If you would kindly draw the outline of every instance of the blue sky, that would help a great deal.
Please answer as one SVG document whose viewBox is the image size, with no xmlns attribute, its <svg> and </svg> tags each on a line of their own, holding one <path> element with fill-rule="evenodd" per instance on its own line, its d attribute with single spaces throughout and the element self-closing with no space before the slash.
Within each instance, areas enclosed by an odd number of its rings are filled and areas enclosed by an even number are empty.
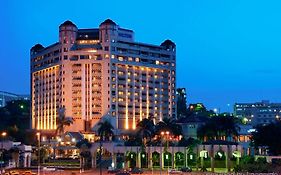
<svg viewBox="0 0 281 175">
<path fill-rule="evenodd" d="M 110 18 L 123 27 L 135 30 L 135 37 L 137 41 L 155 44 L 159 44 L 165 39 L 172 39 L 177 45 L 177 86 L 187 88 L 188 96 L 188 102 L 203 102 L 209 108 L 219 108 L 223 111 L 231 110 L 227 105 L 236 102 L 253 102 L 268 99 L 274 102 L 281 102 L 281 71 L 280 67 L 281 49 L 281 1 L 261 0 L 179 0 L 175 1 L 165 0 L 157 1 L 145 0 L 139 1 L 121 0 L 117 1 L 111 0 L 103 1 L 99 0 L 61 1 L 52 0 L 46 1 L 29 0 L 23 1 L 8 0 L 10 1 L 0 1 L 1 36 L 0 53 L 1 64 L 0 75 L 0 90 L 18 93 L 29 93 L 29 50 L 35 43 L 41 43 L 45 46 L 58 41 L 58 26 L 67 19 L 71 20 L 80 28 L 95 28 L 105 19 Z"/>
</svg>

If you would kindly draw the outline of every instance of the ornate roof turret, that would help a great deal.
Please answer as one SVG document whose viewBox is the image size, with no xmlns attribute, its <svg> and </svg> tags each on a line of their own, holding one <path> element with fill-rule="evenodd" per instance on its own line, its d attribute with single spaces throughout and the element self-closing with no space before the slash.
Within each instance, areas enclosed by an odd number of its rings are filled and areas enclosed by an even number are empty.
<svg viewBox="0 0 281 175">
<path fill-rule="evenodd" d="M 110 19 L 106 19 L 105 21 L 100 24 L 101 25 L 105 24 L 116 25 L 116 23 Z"/>
<path fill-rule="evenodd" d="M 40 44 L 37 44 L 33 46 L 30 50 L 33 52 L 37 52 L 45 48 Z"/>
<path fill-rule="evenodd" d="M 60 27 L 63 26 L 75 26 L 76 28 L 76 25 L 72 22 L 68 20 L 66 21 L 60 25 Z"/>
</svg>

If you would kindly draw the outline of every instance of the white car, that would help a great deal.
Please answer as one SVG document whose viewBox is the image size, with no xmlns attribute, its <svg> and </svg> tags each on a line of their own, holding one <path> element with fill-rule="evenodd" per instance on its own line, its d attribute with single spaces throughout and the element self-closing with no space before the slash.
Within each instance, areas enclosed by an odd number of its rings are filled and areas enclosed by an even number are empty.
<svg viewBox="0 0 281 175">
<path fill-rule="evenodd" d="M 43 167 L 43 171 L 56 171 L 56 168 L 54 167 Z"/>
<path fill-rule="evenodd" d="M 183 174 L 183 172 L 179 170 L 174 169 L 170 169 L 168 172 L 170 173 L 168 174 Z"/>
</svg>

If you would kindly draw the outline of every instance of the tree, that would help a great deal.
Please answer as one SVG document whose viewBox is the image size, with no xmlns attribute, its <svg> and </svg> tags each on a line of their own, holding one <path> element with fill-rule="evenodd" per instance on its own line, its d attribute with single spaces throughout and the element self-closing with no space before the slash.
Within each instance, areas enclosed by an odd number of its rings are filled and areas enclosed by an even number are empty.
<svg viewBox="0 0 281 175">
<path fill-rule="evenodd" d="M 176 90 L 177 98 L 177 115 L 179 118 L 182 117 L 186 116 L 187 112 L 186 97 L 186 93 L 185 88 L 179 88 Z"/>
<path fill-rule="evenodd" d="M 267 163 L 266 158 L 261 158 L 261 157 L 256 160 L 255 159 L 254 157 L 250 156 L 246 156 L 242 157 L 240 164 L 235 166 L 234 169 L 235 172 L 249 173 L 275 173 L 277 174 L 279 172 L 276 172 L 276 167 L 275 167 L 271 164 Z M 279 165 L 278 167 L 280 167 Z"/>
<path fill-rule="evenodd" d="M 141 136 L 142 141 L 144 146 L 146 145 L 147 138 L 148 139 L 150 143 L 152 137 L 154 134 L 154 132 L 155 126 L 153 121 L 152 118 L 144 118 L 144 119 L 138 122 L 137 126 L 138 132 L 137 130 L 137 135 Z"/>
<path fill-rule="evenodd" d="M 26 100 L 16 100 L 6 103 L 8 104 L 4 107 L 0 108 L 0 129 L 1 133 L 3 131 L 7 132 L 8 139 L 9 139 L 21 142 L 25 144 L 32 145 L 36 144 L 35 143 L 36 139 L 33 132 L 29 130 L 31 121 L 30 120 L 30 101 Z"/>
<path fill-rule="evenodd" d="M 73 118 L 71 117 L 66 117 L 65 112 L 65 108 L 60 108 L 59 111 L 58 115 L 59 114 L 56 121 L 57 123 L 56 135 L 62 136 L 64 133 L 65 126 L 71 126 L 69 125 L 73 124 Z"/>
<path fill-rule="evenodd" d="M 111 123 L 107 120 L 104 121 L 99 123 L 98 124 L 99 128 L 98 129 L 98 135 L 99 135 L 101 140 L 105 141 L 106 139 L 111 140 L 110 137 L 111 139 L 114 135 L 113 128 L 114 130 L 114 128 Z"/>
<path fill-rule="evenodd" d="M 198 136 L 200 139 L 205 141 L 210 140 L 224 140 L 225 137 L 227 139 L 232 137 L 234 139 L 237 137 L 239 129 L 236 119 L 232 116 L 215 116 L 210 118 L 209 119 L 204 125 L 203 125 L 199 128 L 197 132 Z"/>
<path fill-rule="evenodd" d="M 98 124 L 99 128 L 98 129 L 98 134 L 100 137 L 100 151 L 99 158 L 100 166 L 99 164 L 100 168 L 100 174 L 102 174 L 102 141 L 105 141 L 106 139 L 111 140 L 114 135 L 113 130 L 114 128 L 111 123 L 107 120 L 106 120 L 102 122 L 99 122 Z"/>
<path fill-rule="evenodd" d="M 90 149 L 92 145 L 87 139 L 84 139 L 76 143 L 76 147 L 79 148 L 80 152 L 80 164 L 81 168 L 84 167 L 85 167 L 86 163 L 85 164 L 86 160 L 87 160 L 91 158 L 91 154 Z"/>
<path fill-rule="evenodd" d="M 175 118 L 163 118 L 163 120 L 157 123 L 156 128 L 156 132 L 159 136 L 160 135 L 162 131 L 168 131 L 172 134 L 170 135 L 177 136 L 182 135 L 182 129 L 180 125 L 176 123 L 176 122 Z"/>
<path fill-rule="evenodd" d="M 279 121 L 275 122 L 277 123 L 271 123 L 267 125 L 260 125 L 256 127 L 256 132 L 253 132 L 252 135 L 252 142 L 253 144 L 256 148 L 260 146 L 267 146 L 270 154 L 275 155 L 281 155 L 281 122 Z"/>
</svg>

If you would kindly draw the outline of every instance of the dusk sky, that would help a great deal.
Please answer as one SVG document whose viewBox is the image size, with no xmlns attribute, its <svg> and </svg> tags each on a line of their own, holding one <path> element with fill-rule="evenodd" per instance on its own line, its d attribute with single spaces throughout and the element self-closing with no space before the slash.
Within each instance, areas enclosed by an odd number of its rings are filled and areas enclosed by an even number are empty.
<svg viewBox="0 0 281 175">
<path fill-rule="evenodd" d="M 80 28 L 97 28 L 105 19 L 110 18 L 122 27 L 134 30 L 136 41 L 158 45 L 166 39 L 172 39 L 177 44 L 177 87 L 186 87 L 188 95 L 188 103 L 202 102 L 209 108 L 220 108 L 221 112 L 230 110 L 235 102 L 254 102 L 266 99 L 276 102 L 281 102 L 281 1 L 261 0 L 180 0 L 176 1 L 166 0 L 157 1 L 147 0 L 138 1 L 126 0 L 108 0 L 104 1 L 88 0 L 65 1 L 59 0 L 48 1 L 28 0 L 23 1 L 9 0 L 2 0 L 0 4 L 1 34 L 0 57 L 1 61 L 0 76 L 0 91 L 6 91 L 21 94 L 29 94 L 30 86 L 29 63 L 29 50 L 35 43 L 40 43 L 46 46 L 58 41 L 58 26 L 66 20 L 71 20 Z"/>
</svg>

